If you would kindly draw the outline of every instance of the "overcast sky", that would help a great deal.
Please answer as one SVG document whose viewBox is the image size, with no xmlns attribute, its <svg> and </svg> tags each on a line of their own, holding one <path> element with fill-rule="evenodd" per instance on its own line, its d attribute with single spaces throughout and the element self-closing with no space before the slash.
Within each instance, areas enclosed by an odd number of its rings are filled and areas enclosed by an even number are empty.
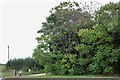
<svg viewBox="0 0 120 80">
<path fill-rule="evenodd" d="M 60 3 L 62 1 L 74 1 L 81 2 L 81 0 L 40 0 L 42 1 L 38 0 L 0 0 L 0 63 L 6 63 L 8 59 L 7 58 L 7 47 L 9 44 L 10 48 L 10 59 L 19 58 L 32 57 L 33 49 L 36 47 L 37 43 L 35 39 L 38 36 L 37 31 L 38 30 L 41 28 L 41 23 L 44 22 L 46 17 L 49 16 L 49 10 Z M 102 1 L 98 0 L 94 0 L 95 1 L 100 3 L 103 4 L 107 3 L 111 1 L 113 2 L 117 2 L 120 0 L 104 0 Z M 93 0 L 89 0 L 85 0 L 86 2 L 93 1 Z M 83 3 L 83 0 L 82 1 Z"/>
</svg>

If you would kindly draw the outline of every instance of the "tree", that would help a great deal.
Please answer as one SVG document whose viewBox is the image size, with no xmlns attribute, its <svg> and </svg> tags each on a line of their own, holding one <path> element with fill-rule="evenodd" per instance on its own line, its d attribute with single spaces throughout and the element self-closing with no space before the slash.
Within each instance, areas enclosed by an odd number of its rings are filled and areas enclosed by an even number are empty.
<svg viewBox="0 0 120 80">
<path fill-rule="evenodd" d="M 51 72 L 52 74 L 59 75 L 75 75 L 91 73 L 106 74 L 111 73 L 115 73 L 119 70 L 120 72 L 120 67 L 118 66 L 120 62 L 120 41 L 119 43 L 120 37 L 120 31 L 119 33 L 120 27 L 118 21 L 120 21 L 119 14 L 119 5 L 120 3 L 110 3 L 103 6 L 98 10 L 96 11 L 94 16 L 84 8 L 80 7 L 79 3 L 73 2 L 64 2 L 54 8 L 52 8 L 50 16 L 46 18 L 46 22 L 43 23 L 42 29 L 37 32 L 41 35 L 40 36 L 36 38 L 38 42 L 38 44 L 35 50 L 34 51 L 33 56 L 35 59 L 39 61 L 39 63 L 43 65 L 46 72 L 47 73 Z"/>
<path fill-rule="evenodd" d="M 119 68 L 118 65 L 120 61 L 120 49 L 118 39 L 119 41 L 119 31 L 120 27 L 118 21 L 119 3 L 109 3 L 102 7 L 96 12 L 95 19 L 95 24 L 92 29 L 80 29 L 79 33 L 78 34 L 81 40 L 81 42 L 77 47 L 76 45 L 76 50 L 77 50 L 83 54 L 79 55 L 83 58 L 84 58 L 85 63 L 82 64 L 88 67 L 87 68 L 90 72 L 95 73 L 114 73 L 117 71 L 115 70 L 120 70 L 120 66 Z M 119 45 L 116 45 L 117 44 Z"/>
<path fill-rule="evenodd" d="M 97 23 L 100 24 L 104 24 L 102 25 L 106 26 L 106 28 L 108 32 L 108 33 L 113 39 L 111 43 L 114 45 L 114 49 L 117 49 L 119 52 L 120 46 L 120 15 L 119 17 L 120 11 L 120 2 L 116 3 L 110 3 L 102 7 L 101 8 L 97 13 L 96 18 Z M 115 65 L 114 68 L 115 66 L 115 71 L 118 72 L 120 71 L 120 67 L 117 65 L 120 64 L 120 55 L 118 55 L 119 59 L 118 57 L 118 62 L 113 64 Z"/>
<path fill-rule="evenodd" d="M 59 59 L 56 58 L 60 56 L 59 55 L 63 56 L 69 54 L 78 54 L 77 49 L 76 51 L 74 47 L 80 42 L 80 41 L 78 37 L 77 32 L 82 28 L 91 28 L 94 23 L 94 22 L 91 15 L 88 11 L 82 9 L 77 2 L 65 2 L 61 3 L 50 11 L 50 16 L 46 18 L 46 22 L 43 23 L 42 29 L 37 32 L 42 36 L 36 38 L 38 42 L 38 45 L 34 51 L 33 56 L 36 59 L 38 59 L 40 64 L 42 63 L 43 65 L 48 64 L 54 65 L 53 64 L 58 61 L 59 63 Z"/>
</svg>

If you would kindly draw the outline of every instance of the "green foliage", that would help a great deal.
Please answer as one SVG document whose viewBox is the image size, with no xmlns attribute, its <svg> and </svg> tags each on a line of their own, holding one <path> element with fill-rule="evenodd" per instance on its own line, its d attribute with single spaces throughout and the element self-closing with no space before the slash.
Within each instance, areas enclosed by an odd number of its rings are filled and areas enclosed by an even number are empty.
<svg viewBox="0 0 120 80">
<path fill-rule="evenodd" d="M 53 67 L 53 68 L 52 72 L 51 70 L 52 74 L 57 75 L 65 75 L 66 70 L 63 64 L 62 66 L 59 60 L 58 62 L 55 63 Z"/>
<path fill-rule="evenodd" d="M 118 69 L 120 72 L 120 67 L 118 66 L 120 63 L 120 23 L 117 21 L 120 21 L 119 15 L 119 5 L 120 3 L 110 3 L 103 6 L 98 10 L 95 12 L 95 16 L 93 17 L 90 12 L 86 10 L 82 10 L 83 8 L 79 6 L 79 4 L 75 2 L 65 2 L 61 3 L 50 11 L 51 15 L 46 18 L 46 22 L 43 23 L 42 27 L 43 28 L 37 32 L 41 35 L 40 36 L 36 38 L 38 42 L 38 46 L 34 49 L 33 57 L 41 64 L 44 66 L 44 69 L 46 73 L 50 73 L 56 75 L 76 75 L 93 73 L 94 74 L 103 74 L 116 73 Z"/>
<path fill-rule="evenodd" d="M 114 18 L 117 17 L 118 17 L 118 9 L 115 9 L 116 7 L 118 8 L 118 4 L 111 3 L 109 4 L 104 6 L 100 8 L 101 9 L 96 12 L 96 23 L 93 27 L 92 29 L 80 29 L 79 33 L 78 31 L 78 35 L 79 35 L 81 39 L 81 43 L 77 46 L 76 45 L 76 50 L 82 51 L 86 54 L 90 56 L 92 61 L 89 63 L 88 70 L 93 73 L 113 73 L 115 71 L 114 64 L 117 63 L 118 63 L 119 57 L 118 55 L 120 55 L 118 51 L 117 53 L 119 47 L 117 47 L 116 48 L 115 41 L 116 43 L 115 38 L 115 34 L 113 37 L 113 34 L 117 33 L 119 34 L 117 30 L 118 27 L 119 27 L 118 24 L 118 18 Z M 118 45 L 116 46 L 120 45 L 119 44 L 117 41 Z M 108 25 L 111 24 L 112 26 Z M 116 27 L 117 27 L 116 30 L 115 27 Z M 83 60 L 81 59 L 80 59 L 81 61 Z M 114 28 L 110 28 L 113 27 L 114 27 Z M 88 56 L 87 58 L 89 58 Z M 86 58 L 85 60 L 87 60 Z"/>
</svg>

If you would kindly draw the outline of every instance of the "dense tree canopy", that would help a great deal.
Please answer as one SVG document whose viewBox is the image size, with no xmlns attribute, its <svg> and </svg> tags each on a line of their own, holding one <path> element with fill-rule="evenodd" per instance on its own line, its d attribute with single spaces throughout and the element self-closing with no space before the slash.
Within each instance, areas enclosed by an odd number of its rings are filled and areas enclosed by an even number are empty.
<svg viewBox="0 0 120 80">
<path fill-rule="evenodd" d="M 120 72 L 120 67 L 118 66 L 120 63 L 120 23 L 117 21 L 120 21 L 119 11 L 120 3 L 110 3 L 103 6 L 98 10 L 94 13 L 96 15 L 91 14 L 88 9 L 90 7 L 86 5 L 82 7 L 76 2 L 64 2 L 57 6 L 50 11 L 50 16 L 46 18 L 46 22 L 43 23 L 42 28 L 37 32 L 41 35 L 40 36 L 36 38 L 38 42 L 37 46 L 34 50 L 33 56 L 36 60 L 40 61 L 38 62 L 44 66 L 45 73 L 46 72 L 47 73 L 51 72 L 52 74 L 61 75 L 66 75 L 70 74 L 71 75 L 75 75 L 93 73 L 103 74 L 114 73 L 118 73 L 119 70 Z"/>
</svg>

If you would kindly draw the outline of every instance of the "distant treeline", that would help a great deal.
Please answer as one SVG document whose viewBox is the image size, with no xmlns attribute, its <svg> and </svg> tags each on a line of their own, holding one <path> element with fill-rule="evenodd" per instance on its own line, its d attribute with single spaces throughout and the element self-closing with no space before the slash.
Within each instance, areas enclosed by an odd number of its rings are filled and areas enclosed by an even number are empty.
<svg viewBox="0 0 120 80">
<path fill-rule="evenodd" d="M 18 70 L 23 69 L 21 70 L 28 71 L 28 69 L 35 70 L 39 70 L 43 68 L 39 63 L 38 65 L 38 62 L 32 58 L 24 58 L 26 59 L 21 58 L 19 59 L 14 59 L 7 62 L 6 67 L 7 69 Z"/>
<path fill-rule="evenodd" d="M 4 66 L 5 64 L 0 63 L 0 66 Z"/>
</svg>

